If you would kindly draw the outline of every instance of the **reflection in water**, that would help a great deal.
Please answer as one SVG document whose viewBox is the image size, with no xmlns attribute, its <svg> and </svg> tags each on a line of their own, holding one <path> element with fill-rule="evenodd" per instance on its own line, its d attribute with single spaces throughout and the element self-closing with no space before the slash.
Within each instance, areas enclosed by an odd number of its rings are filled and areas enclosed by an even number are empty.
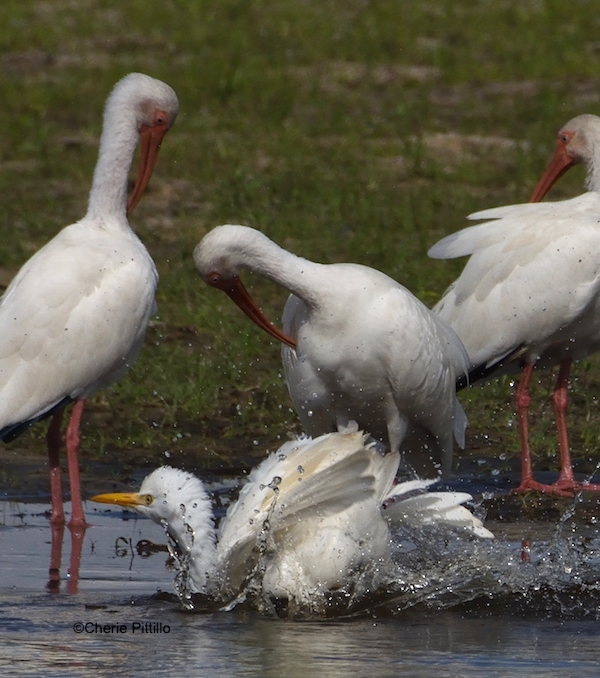
<svg viewBox="0 0 600 678">
<path fill-rule="evenodd" d="M 50 524 L 51 536 L 51 549 L 49 571 L 48 589 L 52 591 L 56 591 L 60 589 L 62 579 L 61 572 L 63 542 L 65 533 L 65 524 Z M 69 566 L 66 579 L 68 592 L 74 594 L 78 589 L 79 573 L 82 551 L 86 528 L 79 526 L 76 527 L 69 525 L 68 530 L 71 542 Z"/>
<path fill-rule="evenodd" d="M 392 619 L 369 618 L 346 621 L 295 623 L 268 620 L 253 613 L 222 613 L 203 615 L 175 612 L 172 606 L 150 599 L 139 601 L 134 613 L 125 601 L 114 602 L 102 610 L 85 611 L 84 605 L 54 607 L 52 611 L 38 600 L 29 599 L 27 607 L 40 621 L 36 629 L 18 632 L 14 626 L 4 631 L 0 669 L 11 675 L 77 676 L 90 675 L 112 678 L 116 675 L 189 676 L 233 677 L 248 676 L 299 678 L 310 675 L 334 678 L 408 675 L 415 678 L 505 676 L 517 671 L 520 675 L 553 678 L 597 676 L 598 632 L 594 626 L 582 622 L 524 621 L 506 615 L 488 619 L 466 618 L 452 611 L 431 612 L 405 612 Z M 75 634 L 70 627 L 83 614 L 85 619 L 126 623 L 133 618 L 162 619 L 171 629 L 168 634 Z"/>
<path fill-rule="evenodd" d="M 516 525 L 493 527 L 499 537 L 494 540 L 471 539 L 458 532 L 454 534 L 431 527 L 414 528 L 404 527 L 394 533 L 393 563 L 374 562 L 370 567 L 356 574 L 345 588 L 332 592 L 323 592 L 321 607 L 313 606 L 312 610 L 280 608 L 271 600 L 261 598 L 260 587 L 252 588 L 252 581 L 239 603 L 245 610 L 258 610 L 266 616 L 296 618 L 363 616 L 370 612 L 388 616 L 416 607 L 439 610 L 451 608 L 501 612 L 507 608 L 516 613 L 575 618 L 599 618 L 600 542 L 593 528 L 562 521 L 555 527 L 545 524 L 525 523 L 521 529 Z M 166 591 L 172 591 L 175 574 L 172 560 L 166 552 L 166 535 L 159 526 L 116 510 L 91 513 L 94 525 L 83 535 L 73 535 L 64 557 L 69 559 L 71 570 L 63 581 L 65 592 L 77 593 L 78 577 L 72 563 L 82 561 L 79 585 L 87 588 L 99 581 L 124 581 L 139 574 L 141 581 L 154 581 Z M 4 508 L 4 526 L 0 526 L 0 547 L 5 544 L 0 559 L 5 585 L 39 589 L 39 578 L 48 562 L 48 545 L 51 553 L 50 563 L 55 563 L 56 539 L 43 512 L 15 510 L 11 512 Z M 536 533 L 543 537 L 527 546 L 527 558 L 523 559 L 522 535 Z M 214 603 L 197 606 L 201 612 L 216 611 Z M 49 590 L 60 590 L 60 583 L 51 578 Z M 124 515 L 129 518 L 124 522 L 118 518 Z"/>
<path fill-rule="evenodd" d="M 46 588 L 52 538 L 46 515 L 29 505 L 0 505 L 0 615 L 1 635 L 0 674 L 20 676 L 124 676 L 145 673 L 154 676 L 307 676 L 355 676 L 468 677 L 521 675 L 555 678 L 596 676 L 600 652 L 599 607 L 600 543 L 592 528 L 575 527 L 568 521 L 561 528 L 533 523 L 494 528 L 499 538 L 493 542 L 446 540 L 443 545 L 426 532 L 398 534 L 394 569 L 398 588 L 374 603 L 375 608 L 346 619 L 288 622 L 266 618 L 242 605 L 231 612 L 183 613 L 172 596 L 155 595 L 157 588 L 171 592 L 174 573 L 167 566 L 167 554 L 146 549 L 140 556 L 135 548 L 142 539 L 158 545 L 166 542 L 161 528 L 146 520 L 121 520 L 122 514 L 88 512 L 92 523 L 83 540 L 78 593 L 69 595 L 67 586 L 50 596 Z M 76 622 L 127 626 L 124 633 L 74 632 Z M 132 633 L 133 622 L 168 625 L 169 633 Z M 521 539 L 540 535 L 532 540 L 529 563 L 521 560 Z M 65 540 L 64 562 L 70 558 L 69 540 Z"/>
</svg>

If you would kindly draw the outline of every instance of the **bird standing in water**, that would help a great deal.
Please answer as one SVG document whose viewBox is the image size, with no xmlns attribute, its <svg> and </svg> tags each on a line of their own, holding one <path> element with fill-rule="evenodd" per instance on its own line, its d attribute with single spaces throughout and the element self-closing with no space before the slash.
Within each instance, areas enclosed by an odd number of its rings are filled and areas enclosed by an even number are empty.
<svg viewBox="0 0 600 678">
<path fill-rule="evenodd" d="M 155 310 L 154 295 L 158 277 L 155 265 L 143 244 L 129 226 L 127 216 L 137 205 L 152 175 L 162 139 L 174 122 L 178 112 L 178 100 L 172 88 L 160 81 L 140 73 L 131 73 L 116 84 L 106 103 L 100 149 L 85 217 L 62 230 L 23 266 L 0 300 L 0 440 L 10 441 L 33 423 L 52 415 L 47 437 L 51 482 L 53 524 L 64 523 L 59 467 L 60 427 L 63 410 L 70 403 L 75 403 L 65 436 L 72 503 L 70 526 L 85 526 L 81 496 L 78 464 L 79 426 L 84 400 L 97 390 L 112 385 L 123 376 L 139 352 L 149 319 Z M 139 170 L 132 194 L 127 201 L 127 181 L 138 139 L 141 143 Z"/>
<path fill-rule="evenodd" d="M 521 368 L 521 377 L 516 393 L 519 428 L 521 441 L 522 481 L 516 491 L 535 490 L 567 495 L 579 490 L 600 490 L 600 485 L 578 482 L 573 475 L 566 424 L 567 395 L 571 363 L 595 353 L 600 346 L 600 118 L 589 114 L 572 119 L 560 130 L 554 155 L 533 192 L 530 203 L 493 208 L 470 215 L 468 219 L 492 219 L 485 223 L 470 227 L 444 238 L 429 250 L 430 257 L 443 259 L 471 256 L 462 273 L 446 292 L 433 310 L 460 336 L 470 357 L 471 367 L 493 373 L 495 368 Z M 558 480 L 549 486 L 533 479 L 529 437 L 528 415 L 530 404 L 529 386 L 534 368 L 550 367 L 557 364 L 559 369 L 553 396 L 561 468 Z M 575 163 L 584 163 L 587 170 L 587 193 L 573 199 L 549 203 L 539 203 L 556 180 Z"/>
</svg>

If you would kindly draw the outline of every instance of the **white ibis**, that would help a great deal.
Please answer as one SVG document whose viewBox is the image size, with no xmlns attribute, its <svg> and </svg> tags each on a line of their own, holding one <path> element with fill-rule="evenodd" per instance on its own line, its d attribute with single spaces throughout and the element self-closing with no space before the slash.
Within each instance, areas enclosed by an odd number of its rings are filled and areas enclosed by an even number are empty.
<svg viewBox="0 0 600 678">
<path fill-rule="evenodd" d="M 176 589 L 185 605 L 194 606 L 191 594 L 202 593 L 231 608 L 233 601 L 244 599 L 247 589 L 258 589 L 264 599 L 293 607 L 312 607 L 324 593 L 344 587 L 366 567 L 378 562 L 385 563 L 391 556 L 390 523 L 417 526 L 430 525 L 459 529 L 483 538 L 494 537 L 462 503 L 472 498 L 464 492 L 425 492 L 432 480 L 410 481 L 394 485 L 399 458 L 397 453 L 381 455 L 352 424 L 348 431 L 289 441 L 252 471 L 239 495 L 216 531 L 210 497 L 200 480 L 190 473 L 169 467 L 161 467 L 145 478 L 138 492 L 104 494 L 93 497 L 93 501 L 131 508 L 165 526 L 171 538 L 176 542 L 181 570 L 176 581 Z"/>
<path fill-rule="evenodd" d="M 460 444 L 464 443 L 466 417 L 455 395 L 455 381 L 467 368 L 467 356 L 457 335 L 403 286 L 378 270 L 355 264 L 320 264 L 309 261 L 284 250 L 259 231 L 245 226 L 224 225 L 208 233 L 194 250 L 195 266 L 205 282 L 226 292 L 252 320 L 275 338 L 290 347 L 284 354 L 286 381 L 294 404 L 306 433 L 314 436 L 344 428 L 352 420 L 388 446 L 391 452 L 403 451 L 404 463 L 412 470 L 432 472 L 431 459 L 447 475 L 452 459 L 453 433 Z M 242 268 L 248 268 L 283 286 L 294 295 L 284 315 L 293 315 L 291 336 L 273 326 L 248 294 L 239 277 Z"/>
<path fill-rule="evenodd" d="M 460 231 L 441 240 L 428 251 L 431 257 L 444 259 L 471 255 L 466 267 L 433 310 L 460 335 L 474 367 L 484 366 L 491 373 L 495 367 L 518 366 L 523 372 L 516 393 L 522 460 L 522 481 L 516 491 L 535 490 L 569 495 L 578 490 L 600 490 L 600 485 L 576 482 L 572 470 L 566 424 L 567 390 L 571 363 L 600 349 L 600 118 L 592 115 L 582 115 L 573 119 L 560 130 L 555 153 L 533 192 L 530 203 L 495 208 L 472 214 L 467 218 L 493 220 Z M 561 467 L 559 479 L 551 485 L 537 483 L 533 477 L 529 441 L 528 413 L 530 402 L 529 386 L 534 367 L 547 367 L 560 364 L 553 396 Z M 584 163 L 587 168 L 587 193 L 573 199 L 550 203 L 538 203 L 558 178 L 574 163 Z"/>
<path fill-rule="evenodd" d="M 148 322 L 155 308 L 154 295 L 158 277 L 154 263 L 144 246 L 128 225 L 127 216 L 137 205 L 151 177 L 163 137 L 175 120 L 178 110 L 178 100 L 172 88 L 161 81 L 133 72 L 117 83 L 106 103 L 100 147 L 86 217 L 62 230 L 23 266 L 0 300 L 0 440 L 9 441 L 38 420 L 53 415 L 48 434 L 53 524 L 64 523 L 58 458 L 62 409 L 71 402 L 75 403 L 66 434 L 66 443 L 72 504 L 71 527 L 85 526 L 85 520 L 81 500 L 78 465 L 79 425 L 84 399 L 97 390 L 115 383 L 127 370 L 139 352 Z M 133 192 L 127 202 L 127 180 L 138 138 L 141 142 L 140 166 Z"/>
</svg>

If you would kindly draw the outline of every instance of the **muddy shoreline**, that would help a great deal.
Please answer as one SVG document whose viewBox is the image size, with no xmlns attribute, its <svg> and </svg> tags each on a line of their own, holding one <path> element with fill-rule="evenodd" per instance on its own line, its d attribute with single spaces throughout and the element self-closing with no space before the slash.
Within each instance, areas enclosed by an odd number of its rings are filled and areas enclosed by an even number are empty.
<svg viewBox="0 0 600 678">
<path fill-rule="evenodd" d="M 84 499 L 103 492 L 132 490 L 137 488 L 146 474 L 163 463 L 190 470 L 205 479 L 236 478 L 240 480 L 270 452 L 275 450 L 284 441 L 223 438 L 219 440 L 189 436 L 169 447 L 162 444 L 156 447 L 123 449 L 107 446 L 101 456 L 90 454 L 83 445 L 80 461 L 82 489 Z M 528 521 L 535 523 L 544 522 L 557 525 L 567 517 L 579 525 L 595 526 L 600 519 L 600 496 L 596 493 L 584 493 L 575 498 L 562 498 L 533 493 L 522 495 L 511 494 L 511 489 L 518 485 L 520 474 L 520 462 L 518 454 L 507 458 L 494 452 L 493 448 L 471 446 L 464 452 L 455 452 L 453 472 L 445 487 L 473 494 L 475 510 L 486 520 L 504 523 Z M 0 500 L 49 503 L 48 466 L 43 441 L 26 435 L 10 444 L 0 446 Z M 543 482 L 552 482 L 557 476 L 557 471 L 541 468 L 535 471 L 536 478 Z M 68 478 L 63 457 L 63 496 L 68 501 Z"/>
</svg>

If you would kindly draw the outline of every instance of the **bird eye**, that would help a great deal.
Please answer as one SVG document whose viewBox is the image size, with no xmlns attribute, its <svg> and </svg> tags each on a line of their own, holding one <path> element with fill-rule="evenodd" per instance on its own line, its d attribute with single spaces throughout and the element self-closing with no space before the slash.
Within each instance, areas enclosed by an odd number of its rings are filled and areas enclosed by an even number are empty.
<svg viewBox="0 0 600 678">
<path fill-rule="evenodd" d="M 222 282 L 222 277 L 219 273 L 215 272 L 212 272 L 208 277 L 208 283 L 212 285 L 217 285 Z"/>
<path fill-rule="evenodd" d="M 559 133 L 558 138 L 558 142 L 561 144 L 565 145 L 565 146 L 571 143 L 576 133 L 572 131 L 568 131 L 563 133 Z"/>
<path fill-rule="evenodd" d="M 147 494 L 142 497 L 143 501 L 146 506 L 149 506 L 153 503 L 154 499 L 152 495 L 151 494 Z"/>
<path fill-rule="evenodd" d="M 167 116 L 165 112 L 161 110 L 156 110 L 154 116 L 154 125 L 156 125 L 161 126 L 166 124 L 168 119 Z"/>
</svg>

